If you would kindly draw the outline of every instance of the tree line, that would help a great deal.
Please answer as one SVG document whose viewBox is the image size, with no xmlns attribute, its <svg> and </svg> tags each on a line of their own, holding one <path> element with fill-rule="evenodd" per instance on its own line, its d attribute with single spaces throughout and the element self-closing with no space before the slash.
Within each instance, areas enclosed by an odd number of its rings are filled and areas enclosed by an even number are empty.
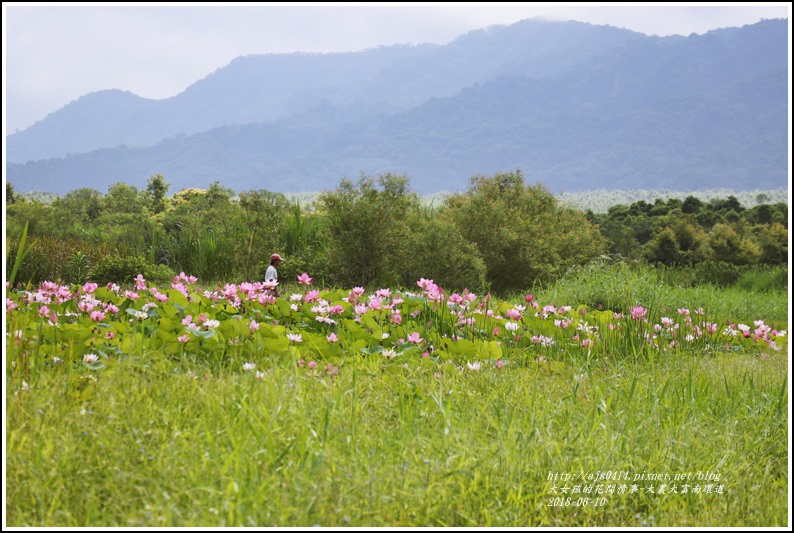
<svg viewBox="0 0 794 533">
<path fill-rule="evenodd" d="M 322 192 L 309 210 L 282 194 L 260 189 L 236 193 L 216 182 L 207 189 L 186 189 L 169 196 L 170 185 L 160 173 L 150 177 L 144 190 L 120 182 L 110 186 L 106 195 L 90 188 L 77 189 L 47 204 L 21 196 L 7 183 L 6 235 L 11 259 L 27 224 L 28 243 L 35 242 L 19 269 L 17 280 L 36 282 L 55 279 L 65 282 L 127 282 L 140 272 L 150 279 L 166 280 L 180 271 L 200 277 L 205 283 L 261 280 L 271 254 L 277 252 L 287 259 L 280 269 L 280 280 L 291 281 L 305 271 L 325 286 L 414 286 L 417 279 L 428 278 L 449 289 L 490 290 L 500 295 L 554 282 L 570 269 L 606 255 L 665 265 L 688 265 L 703 261 L 730 264 L 782 264 L 787 256 L 787 205 L 781 203 L 744 209 L 734 197 L 703 202 L 693 197 L 613 206 L 603 215 L 566 206 L 541 184 L 527 184 L 520 170 L 472 177 L 467 191 L 446 196 L 439 204 L 426 205 L 412 189 L 409 177 L 390 173 L 341 180 L 335 190 Z"/>
</svg>

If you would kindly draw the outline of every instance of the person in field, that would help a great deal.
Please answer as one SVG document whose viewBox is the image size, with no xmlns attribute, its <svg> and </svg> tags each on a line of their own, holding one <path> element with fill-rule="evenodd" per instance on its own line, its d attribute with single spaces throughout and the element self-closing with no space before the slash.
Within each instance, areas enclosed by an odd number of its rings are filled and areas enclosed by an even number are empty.
<svg viewBox="0 0 794 533">
<path fill-rule="evenodd" d="M 270 264 L 266 270 L 265 279 L 266 282 L 274 281 L 277 282 L 278 280 L 278 274 L 277 269 L 284 260 L 279 254 L 275 253 L 271 255 Z M 273 290 L 278 297 L 279 292 L 275 289 Z"/>
</svg>

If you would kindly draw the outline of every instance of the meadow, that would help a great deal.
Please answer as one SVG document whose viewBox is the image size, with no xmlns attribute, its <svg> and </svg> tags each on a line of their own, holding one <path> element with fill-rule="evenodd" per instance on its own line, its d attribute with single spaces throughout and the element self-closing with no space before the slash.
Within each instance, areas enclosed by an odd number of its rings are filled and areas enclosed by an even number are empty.
<svg viewBox="0 0 794 533">
<path fill-rule="evenodd" d="M 118 526 L 493 526 L 785 526 L 788 522 L 788 294 L 743 288 L 677 287 L 662 283 L 646 270 L 591 263 L 540 290 L 500 298 L 465 291 L 450 292 L 424 277 L 411 287 L 318 288 L 306 273 L 277 287 L 259 282 L 208 285 L 182 272 L 166 285 L 142 278 L 104 285 L 46 283 L 6 292 L 6 525 L 11 526 L 107 527 Z"/>
</svg>

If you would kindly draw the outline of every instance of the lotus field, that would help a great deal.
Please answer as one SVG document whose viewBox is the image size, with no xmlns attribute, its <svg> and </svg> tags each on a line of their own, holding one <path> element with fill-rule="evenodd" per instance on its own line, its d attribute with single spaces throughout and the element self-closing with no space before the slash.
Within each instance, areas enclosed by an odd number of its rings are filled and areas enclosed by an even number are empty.
<svg viewBox="0 0 794 533">
<path fill-rule="evenodd" d="M 762 318 L 738 320 L 698 307 L 645 308 L 640 300 L 620 309 L 590 308 L 575 302 L 546 301 L 527 293 L 510 302 L 467 291 L 449 293 L 427 278 L 406 289 L 317 289 L 306 272 L 287 288 L 264 282 L 207 285 L 181 272 L 169 286 L 155 286 L 140 275 L 125 287 L 44 283 L 37 288 L 6 290 L 7 521 L 14 526 L 289 526 L 782 525 L 787 521 L 785 435 L 787 395 L 787 325 Z"/>
</svg>

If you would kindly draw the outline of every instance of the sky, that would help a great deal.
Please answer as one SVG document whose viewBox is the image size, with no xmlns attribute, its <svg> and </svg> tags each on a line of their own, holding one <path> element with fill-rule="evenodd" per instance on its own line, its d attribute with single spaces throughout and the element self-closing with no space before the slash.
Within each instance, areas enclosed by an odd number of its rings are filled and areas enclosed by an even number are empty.
<svg viewBox="0 0 794 533">
<path fill-rule="evenodd" d="M 470 31 L 494 25 L 508 25 L 527 18 L 543 17 L 554 20 L 574 20 L 601 25 L 609 25 L 658 36 L 700 34 L 714 29 L 755 23 L 762 19 L 791 17 L 791 3 L 661 4 L 648 3 L 616 6 L 594 3 L 457 3 L 430 4 L 392 3 L 362 4 L 327 3 L 301 4 L 183 4 L 159 3 L 83 4 L 13 3 L 3 3 L 3 101 L 4 135 L 20 131 L 85 94 L 104 89 L 125 89 L 145 98 L 160 99 L 173 96 L 240 56 L 254 54 L 307 52 L 322 53 L 355 51 L 394 44 L 445 44 Z"/>
</svg>

